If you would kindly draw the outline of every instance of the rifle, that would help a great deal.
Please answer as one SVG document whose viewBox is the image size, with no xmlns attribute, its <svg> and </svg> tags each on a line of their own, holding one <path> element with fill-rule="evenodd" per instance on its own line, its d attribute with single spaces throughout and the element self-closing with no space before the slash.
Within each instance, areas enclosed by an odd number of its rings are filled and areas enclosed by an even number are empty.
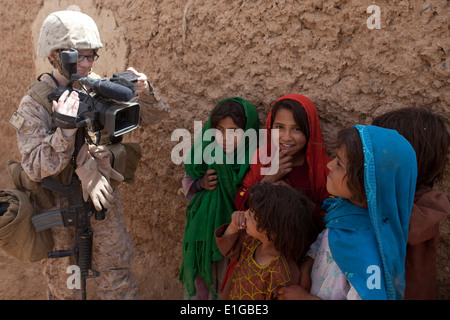
<svg viewBox="0 0 450 320">
<path fill-rule="evenodd" d="M 100 96 L 92 96 L 79 90 L 80 104 L 78 114 L 74 123 L 68 120 L 66 116 L 56 112 L 52 113 L 53 123 L 62 128 L 77 128 L 75 144 L 75 151 L 72 157 L 72 164 L 76 169 L 76 160 L 78 153 L 85 141 L 93 142 L 91 137 L 86 130 L 95 135 L 96 143 L 101 141 L 100 129 L 105 128 L 111 136 L 115 143 L 120 142 L 123 134 L 135 129 L 139 123 L 140 107 L 137 103 L 125 103 L 119 104 L 103 99 L 102 95 L 108 98 L 122 100 L 130 100 L 134 93 L 128 85 L 124 86 L 125 82 L 134 87 L 130 81 L 136 80 L 135 75 L 117 76 L 123 80 L 120 85 L 112 83 L 102 83 L 102 90 L 100 90 L 100 82 L 86 77 L 81 78 L 76 75 L 78 54 L 76 50 L 72 49 L 61 53 L 61 57 L 64 74 L 70 81 L 66 87 L 59 87 L 48 96 L 49 101 L 57 101 L 65 90 L 73 90 L 72 86 L 73 82 L 83 80 L 83 84 L 95 90 Z M 74 172 L 70 186 L 66 186 L 49 177 L 43 178 L 40 185 L 59 194 L 61 198 L 60 209 L 43 213 L 33 217 L 32 221 L 37 231 L 41 231 L 56 226 L 75 226 L 75 247 L 70 250 L 64 250 L 52 251 L 48 253 L 48 258 L 57 258 L 75 255 L 77 266 L 80 267 L 82 299 L 86 300 L 86 278 L 98 277 L 100 273 L 92 268 L 92 248 L 93 234 L 90 224 L 90 218 L 95 212 L 95 220 L 104 220 L 106 210 L 97 211 L 90 200 L 84 202 L 81 182 Z"/>
<path fill-rule="evenodd" d="M 33 217 L 32 222 L 37 232 L 53 227 L 63 225 L 66 227 L 71 226 L 75 226 L 75 245 L 73 249 L 67 250 L 60 250 L 48 252 L 48 258 L 58 258 L 70 256 L 75 256 L 77 265 L 80 269 L 80 279 L 82 299 L 86 300 L 86 279 L 98 277 L 100 273 L 92 268 L 92 252 L 93 234 L 90 224 L 90 218 L 94 213 L 96 221 L 105 219 L 105 208 L 101 211 L 97 211 L 90 200 L 84 202 L 81 182 L 74 172 L 71 184 L 66 186 L 62 184 L 50 177 L 43 178 L 40 185 L 60 195 L 60 209 L 42 213 Z M 84 133 L 82 129 L 77 131 L 77 139 L 74 156 L 74 160 L 78 152 L 80 144 L 84 141 Z"/>
</svg>

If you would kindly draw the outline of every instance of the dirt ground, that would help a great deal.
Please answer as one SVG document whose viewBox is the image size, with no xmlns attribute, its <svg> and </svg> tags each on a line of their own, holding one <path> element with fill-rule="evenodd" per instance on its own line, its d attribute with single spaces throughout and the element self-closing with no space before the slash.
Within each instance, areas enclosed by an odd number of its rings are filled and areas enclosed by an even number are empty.
<svg viewBox="0 0 450 320">
<path fill-rule="evenodd" d="M 426 106 L 449 117 L 450 103 L 450 3 L 445 0 L 428 1 L 420 0 L 383 1 L 361 0 L 304 1 L 286 0 L 225 1 L 189 0 L 127 0 L 123 1 L 105 0 L 3 0 L 0 12 L 0 27 L 2 38 L 0 49 L 0 124 L 0 189 L 7 189 L 12 185 L 5 168 L 8 159 L 20 160 L 14 129 L 6 122 L 18 105 L 28 86 L 40 73 L 49 71 L 50 66 L 44 59 L 36 57 L 36 43 L 40 26 L 48 13 L 77 5 L 97 22 L 104 45 L 94 71 L 104 77 L 131 66 L 147 75 L 150 81 L 170 106 L 171 112 L 155 118 L 149 109 L 144 112 L 145 120 L 139 128 L 125 136 L 125 141 L 139 142 L 144 151 L 134 185 L 121 185 L 127 225 L 135 246 L 134 269 L 142 299 L 181 299 L 181 287 L 178 281 L 186 202 L 178 192 L 184 172 L 182 166 L 171 162 L 171 150 L 180 141 L 171 141 L 172 132 L 178 128 L 187 128 L 192 134 L 194 121 L 205 121 L 214 104 L 225 97 L 240 96 L 254 104 L 263 123 L 274 100 L 288 93 L 299 93 L 307 96 L 316 104 L 326 142 L 330 141 L 338 130 L 356 123 L 369 125 L 374 117 L 386 111 L 406 106 Z M 0 299 L 46 299 L 45 287 L 40 271 L 40 263 L 23 264 L 0 252 Z M 438 299 L 450 299 L 450 217 L 441 222 L 438 257 Z M 380 7 L 380 29 L 369 28 L 368 20 L 373 13 L 366 10 L 372 3 Z M 446 165 L 446 176 L 440 186 L 450 195 L 450 165 Z"/>
</svg>

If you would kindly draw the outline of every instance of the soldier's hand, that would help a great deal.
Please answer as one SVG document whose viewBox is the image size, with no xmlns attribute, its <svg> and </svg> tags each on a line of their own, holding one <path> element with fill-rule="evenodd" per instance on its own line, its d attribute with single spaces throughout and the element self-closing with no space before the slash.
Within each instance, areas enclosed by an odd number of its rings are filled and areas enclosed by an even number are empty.
<svg viewBox="0 0 450 320">
<path fill-rule="evenodd" d="M 52 110 L 64 115 L 73 117 L 77 117 L 79 106 L 79 97 L 77 91 L 72 91 L 69 96 L 69 92 L 67 89 L 60 97 L 57 102 L 53 100 L 53 105 Z M 76 133 L 77 129 L 75 128 L 73 129 L 61 129 L 64 137 L 68 138 L 72 136 Z"/>
<path fill-rule="evenodd" d="M 102 207 L 107 209 L 112 207 L 112 204 L 114 200 L 113 189 L 110 184 L 104 176 L 98 174 L 92 178 L 89 189 L 89 195 L 96 210 L 101 212 Z"/>
<path fill-rule="evenodd" d="M 77 92 L 76 91 L 72 91 L 69 96 L 69 91 L 67 90 L 59 97 L 58 102 L 54 101 L 53 102 L 53 111 L 56 111 L 61 114 L 69 116 L 76 117 L 78 112 L 79 104 L 79 97 Z"/>
<path fill-rule="evenodd" d="M 133 67 L 130 67 L 126 69 L 126 70 L 134 73 L 138 75 L 139 77 L 135 83 L 134 82 L 136 89 L 136 94 L 138 94 L 138 95 L 146 92 L 149 91 L 149 85 L 147 80 L 147 76 L 143 73 L 140 73 L 136 71 Z"/>
<path fill-rule="evenodd" d="M 99 172 L 97 162 L 94 157 L 93 158 L 89 152 L 89 146 L 86 142 L 80 149 L 76 161 L 77 167 L 75 171 L 81 182 L 83 193 L 83 197 L 86 202 L 89 196 L 90 197 L 96 210 L 102 210 L 102 206 L 107 209 L 111 207 L 114 200 L 113 189 L 107 179 Z"/>
</svg>

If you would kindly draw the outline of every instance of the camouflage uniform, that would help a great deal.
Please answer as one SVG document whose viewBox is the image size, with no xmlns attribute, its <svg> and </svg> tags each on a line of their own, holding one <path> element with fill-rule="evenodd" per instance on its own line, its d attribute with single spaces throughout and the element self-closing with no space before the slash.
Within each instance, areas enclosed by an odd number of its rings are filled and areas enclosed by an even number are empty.
<svg viewBox="0 0 450 320">
<path fill-rule="evenodd" d="M 22 167 L 32 181 L 40 181 L 46 177 L 51 176 L 64 183 L 73 172 L 71 160 L 74 150 L 75 136 L 65 137 L 61 129 L 52 130 L 52 120 L 51 115 L 45 107 L 27 94 L 21 101 L 17 111 L 23 118 L 23 122 L 18 128 L 17 136 L 18 146 L 22 156 Z M 114 191 L 114 206 L 107 211 L 105 220 L 97 221 L 91 218 L 91 224 L 94 235 L 92 268 L 100 272 L 100 277 L 95 278 L 96 284 L 96 296 L 101 299 L 138 299 L 138 293 L 136 281 L 130 271 L 133 254 L 133 246 L 131 238 L 126 229 L 124 214 L 120 193 L 116 187 Z M 70 275 L 66 272 L 69 266 L 75 264 L 73 256 L 64 258 L 52 259 L 42 259 L 43 272 L 47 283 L 48 299 L 77 299 L 81 297 L 79 290 L 72 290 L 67 288 L 67 280 Z M 136 98 L 141 106 L 141 124 L 145 122 L 145 115 L 151 107 L 157 117 L 168 111 L 168 106 L 149 85 L 151 91 Z M 52 228 L 54 250 L 72 249 L 74 245 L 74 228 L 61 226 Z M 48 56 L 51 51 L 57 49 L 59 39 L 53 43 L 47 39 L 38 45 L 38 56 Z M 51 31 L 56 39 L 67 32 L 60 22 L 59 29 Z M 50 87 L 57 88 L 56 84 L 50 76 L 41 79 Z M 56 208 L 39 209 L 38 213 L 59 208 L 58 196 L 54 195 Z M 77 41 L 72 47 L 80 49 L 90 46 Z M 51 14 L 48 19 L 54 19 L 54 23 L 58 23 L 60 19 Z M 82 38 L 83 34 L 73 29 L 81 34 L 75 34 L 74 38 Z M 87 284 L 89 289 L 89 283 L 95 280 L 89 279 Z M 60 16 L 64 16 L 67 12 L 62 12 Z M 94 38 L 93 43 L 100 39 Z M 97 47 L 101 47 L 101 42 Z"/>
<path fill-rule="evenodd" d="M 126 229 L 122 203 L 119 191 L 114 189 L 114 204 L 112 208 L 108 209 L 105 220 L 97 221 L 91 218 L 91 224 L 94 235 L 93 248 L 93 269 L 100 271 L 100 277 L 96 278 L 96 294 L 101 299 L 137 299 L 138 295 L 136 282 L 130 271 L 133 254 L 133 246 L 131 238 Z M 74 148 L 75 136 L 68 138 L 64 136 L 60 128 L 51 133 L 52 119 L 50 113 L 30 96 L 26 95 L 22 100 L 17 111 L 25 119 L 17 134 L 18 144 L 22 157 L 21 164 L 28 176 L 35 181 L 39 181 L 48 176 L 57 176 L 70 165 Z M 67 268 L 75 263 L 73 256 L 68 258 L 48 259 L 42 259 L 43 272 L 48 284 L 47 292 L 49 299 L 80 299 L 80 291 L 68 289 L 66 282 L 70 274 L 66 273 Z M 54 250 L 72 249 L 74 244 L 74 228 L 61 226 L 52 228 L 53 239 L 55 244 Z M 159 98 L 156 92 L 148 93 L 141 95 L 139 101 L 145 117 L 145 109 L 153 109 L 154 113 L 167 112 L 167 106 L 164 101 Z M 42 80 L 56 89 L 56 84 L 49 76 Z M 51 209 L 39 210 L 42 212 L 57 209 L 56 207 Z M 55 205 L 58 200 L 55 194 Z"/>
</svg>

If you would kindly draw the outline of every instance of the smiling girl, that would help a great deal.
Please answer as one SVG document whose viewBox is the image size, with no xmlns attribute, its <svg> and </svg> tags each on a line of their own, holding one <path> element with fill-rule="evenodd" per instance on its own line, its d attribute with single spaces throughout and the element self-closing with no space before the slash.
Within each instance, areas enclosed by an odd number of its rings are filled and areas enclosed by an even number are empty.
<svg viewBox="0 0 450 320">
<path fill-rule="evenodd" d="M 326 150 L 322 135 L 318 114 L 314 103 L 307 97 L 297 94 L 289 94 L 278 99 L 272 108 L 266 120 L 266 138 L 263 145 L 254 154 L 249 171 L 245 177 L 235 197 L 235 203 L 237 210 L 244 211 L 248 209 L 248 196 L 251 187 L 262 182 L 288 185 L 300 191 L 310 199 L 315 206 L 313 221 L 309 233 L 310 240 L 312 243 L 323 228 L 323 217 L 321 213 L 322 202 L 329 196 L 326 186 L 326 179 L 328 172 L 327 164 L 330 160 Z M 262 168 L 272 166 L 263 158 L 266 156 L 273 157 L 279 149 L 279 162 L 278 171 L 273 175 L 262 175 Z M 222 290 L 236 263 L 231 261 L 227 269 L 222 288 Z M 271 129 L 278 129 L 279 139 L 272 137 Z"/>
<path fill-rule="evenodd" d="M 316 204 L 316 225 L 321 226 L 321 219 L 318 215 L 323 201 L 329 195 L 326 189 L 326 178 L 328 173 L 327 164 L 330 160 L 324 145 L 319 119 L 314 103 L 307 97 L 296 94 L 291 94 L 282 97 L 275 103 L 266 120 L 266 143 L 254 154 L 259 154 L 260 150 L 264 153 L 271 154 L 279 150 L 279 169 L 274 175 L 261 175 L 261 168 L 271 164 L 264 165 L 262 160 L 254 156 L 249 172 L 244 179 L 241 187 L 236 195 L 235 202 L 237 210 L 245 211 L 248 207 L 247 202 L 249 188 L 260 182 L 266 182 L 289 185 L 301 191 Z M 273 141 L 271 129 L 277 129 L 279 133 L 279 141 Z"/>
</svg>

